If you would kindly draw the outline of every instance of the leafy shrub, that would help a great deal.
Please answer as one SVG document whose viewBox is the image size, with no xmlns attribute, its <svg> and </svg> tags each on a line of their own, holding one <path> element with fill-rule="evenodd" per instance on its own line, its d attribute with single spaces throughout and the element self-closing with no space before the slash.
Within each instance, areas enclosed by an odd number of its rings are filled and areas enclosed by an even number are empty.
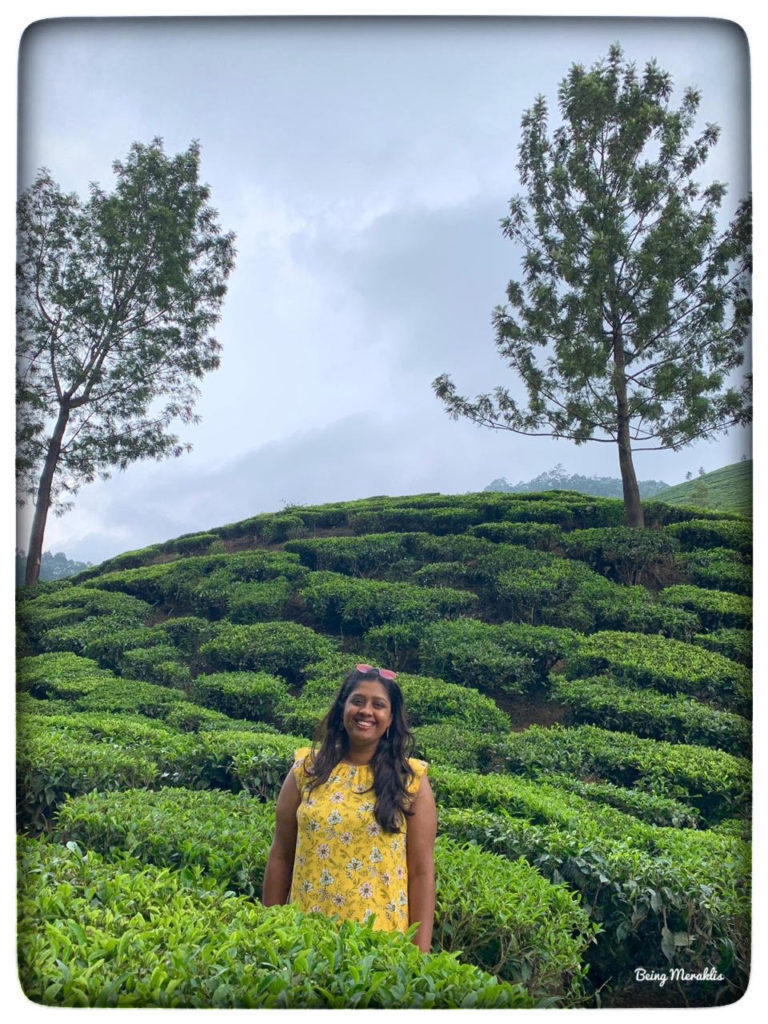
<svg viewBox="0 0 768 1024">
<path fill-rule="evenodd" d="M 741 713 L 749 709 L 751 682 L 749 672 L 743 667 L 718 654 L 671 639 L 637 634 L 605 631 L 586 637 L 568 661 L 566 671 L 569 678 L 583 678 L 609 672 L 616 680 L 669 693 L 688 693 L 714 700 L 727 709 Z"/>
<path fill-rule="evenodd" d="M 238 583 L 231 587 L 227 611 L 227 615 L 231 622 L 245 624 L 280 619 L 292 595 L 293 587 L 289 581 L 283 578 L 278 578 L 267 582 L 257 583 Z"/>
<path fill-rule="evenodd" d="M 175 870 L 196 866 L 201 868 L 223 888 L 252 897 L 260 897 L 267 857 L 274 833 L 274 808 L 240 792 L 236 794 L 198 790 L 164 788 L 159 790 L 130 789 L 115 793 L 93 792 L 66 801 L 57 814 L 52 836 L 58 842 L 76 841 L 80 846 L 107 854 L 118 850 L 144 861 Z"/>
<path fill-rule="evenodd" d="M 677 799 L 613 784 L 608 782 L 587 781 L 557 772 L 538 776 L 540 782 L 566 792 L 574 793 L 590 802 L 615 808 L 641 821 L 662 827 L 681 828 L 698 828 L 702 822 L 698 810 L 686 805 Z"/>
<path fill-rule="evenodd" d="M 624 526 L 579 530 L 563 535 L 561 543 L 566 555 L 584 562 L 595 571 L 608 575 L 611 579 L 624 584 L 637 584 L 652 574 L 655 564 L 670 564 L 679 547 L 679 542 L 673 537 L 659 530 L 646 529 L 640 530 Z"/>
<path fill-rule="evenodd" d="M 715 630 L 709 633 L 696 635 L 691 641 L 699 646 L 715 652 L 748 667 L 752 667 L 752 631 L 748 629 L 727 628 Z"/>
<path fill-rule="evenodd" d="M 747 984 L 750 963 L 749 896 L 749 849 L 738 838 L 688 830 L 636 826 L 615 837 L 605 833 L 595 819 L 579 813 L 571 821 L 535 823 L 508 815 L 500 808 L 492 812 L 478 807 L 468 793 L 461 802 L 438 800 L 440 831 L 458 842 L 474 842 L 513 861 L 522 856 L 544 876 L 558 882 L 566 880 L 580 895 L 601 930 L 586 956 L 591 984 L 596 988 L 607 984 L 618 990 L 633 981 L 636 964 L 659 964 L 695 973 L 715 966 L 726 980 L 715 987 L 686 986 L 680 999 L 681 1006 L 701 1001 L 709 1005 L 738 998 Z"/>
<path fill-rule="evenodd" d="M 522 988 L 501 981 L 445 953 L 426 957 L 404 936 L 346 922 L 338 926 L 319 915 L 302 915 L 293 906 L 264 908 L 244 898 L 206 889 L 200 869 L 187 868 L 185 876 L 127 859 L 107 861 L 96 853 L 28 840 L 21 845 L 19 916 L 19 975 L 27 998 L 45 1005 L 192 1008 L 527 1007 L 536 1003 Z"/>
<path fill-rule="evenodd" d="M 333 573 L 317 572 L 300 591 L 308 613 L 328 629 L 361 633 L 372 627 L 391 622 L 430 621 L 472 610 L 478 602 L 475 594 L 447 588 L 427 588 L 405 583 L 393 583 L 356 579 Z"/>
<path fill-rule="evenodd" d="M 414 670 L 418 668 L 418 649 L 420 640 L 426 628 L 426 624 L 418 622 L 414 623 L 392 623 L 370 629 L 364 634 L 363 643 L 367 656 L 366 660 L 372 659 L 375 664 L 399 670 Z"/>
<path fill-rule="evenodd" d="M 169 648 L 162 633 L 148 626 L 138 626 L 127 628 L 117 629 L 94 636 L 84 647 L 86 656 L 95 659 L 102 667 L 119 672 L 123 672 L 123 660 L 126 652 L 163 646 L 167 652 Z"/>
<path fill-rule="evenodd" d="M 330 651 L 331 643 L 308 628 L 295 623 L 278 621 L 248 625 L 224 625 L 214 639 L 202 645 L 200 654 L 212 669 L 230 671 L 254 670 L 281 675 L 293 682 L 300 679 L 306 665 Z"/>
<path fill-rule="evenodd" d="M 694 585 L 748 596 L 752 594 L 752 567 L 744 561 L 745 556 L 729 548 L 719 547 L 708 549 L 698 549 L 681 556 L 681 563 L 689 582 Z"/>
<path fill-rule="evenodd" d="M 660 595 L 660 599 L 663 603 L 691 610 L 698 616 L 706 629 L 739 628 L 750 628 L 752 621 L 752 598 L 727 592 L 681 584 L 665 588 Z"/>
<path fill-rule="evenodd" d="M 553 677 L 553 696 L 567 708 L 566 724 L 593 724 L 608 729 L 629 732 L 654 739 L 711 746 L 748 757 L 751 750 L 751 723 L 743 717 L 724 711 L 719 711 L 689 697 L 664 695 L 651 689 L 638 690 L 611 682 L 609 677 L 600 676 L 587 679 L 567 680 L 561 677 Z"/>
<path fill-rule="evenodd" d="M 181 616 L 168 619 L 152 628 L 164 637 L 164 642 L 170 643 L 186 655 L 191 656 L 198 652 L 200 645 L 211 639 L 218 633 L 219 626 L 206 619 L 194 616 Z"/>
<path fill-rule="evenodd" d="M 280 543 L 290 538 L 300 536 L 307 531 L 301 515 L 291 514 L 271 516 L 261 529 L 261 539 L 268 543 Z"/>
<path fill-rule="evenodd" d="M 191 679 L 189 667 L 182 661 L 183 655 L 174 646 L 161 644 L 149 648 L 129 649 L 122 654 L 119 664 L 120 672 L 132 678 L 156 683 L 160 685 L 184 688 Z"/>
<path fill-rule="evenodd" d="M 96 662 L 68 652 L 48 653 L 24 658 L 19 661 L 17 668 L 17 687 L 23 692 L 27 692 L 38 699 L 78 697 L 97 688 L 101 681 L 114 679 L 111 673 L 100 668 Z"/>
<path fill-rule="evenodd" d="M 18 616 L 19 626 L 35 640 L 48 630 L 82 621 L 93 616 L 108 616 L 115 628 L 122 625 L 132 625 L 143 621 L 151 610 L 146 603 L 124 594 L 109 594 L 70 584 L 29 598 L 20 602 Z"/>
<path fill-rule="evenodd" d="M 479 772 L 489 770 L 493 765 L 497 736 L 489 735 L 467 728 L 459 717 L 443 718 L 437 723 L 416 726 L 414 733 L 416 748 L 415 755 L 431 764 L 453 767 L 465 771 Z"/>
<path fill-rule="evenodd" d="M 531 627 L 508 623 L 496 626 L 473 619 L 458 619 L 452 622 L 438 622 L 425 630 L 419 648 L 422 672 L 464 685 L 472 685 L 486 692 L 520 693 L 545 683 L 550 669 L 557 661 L 571 651 L 578 641 L 578 635 L 571 630 L 552 627 Z"/>
<path fill-rule="evenodd" d="M 278 709 L 288 694 L 288 688 L 284 680 L 263 672 L 256 673 L 238 672 L 222 672 L 198 677 L 190 684 L 189 693 L 194 701 L 234 718 L 274 723 Z"/>
<path fill-rule="evenodd" d="M 330 537 L 288 541 L 284 546 L 285 550 L 299 555 L 301 562 L 311 570 L 326 570 L 354 576 L 365 576 L 378 574 L 383 568 L 402 559 L 407 551 L 401 533 L 368 534 L 361 537 Z"/>
<path fill-rule="evenodd" d="M 480 509 L 454 507 L 450 508 L 403 508 L 391 507 L 386 509 L 359 511 L 349 515 L 348 524 L 355 534 L 378 534 L 392 532 L 423 532 L 441 535 L 462 533 L 469 527 L 484 521 L 484 512 Z"/>
<path fill-rule="evenodd" d="M 592 527 L 602 527 L 620 525 L 625 517 L 623 502 L 615 499 L 608 499 L 570 492 L 541 492 L 528 495 L 515 494 L 513 499 L 504 510 L 503 519 L 507 521 L 552 523 L 557 524 L 564 530 Z"/>
<path fill-rule="evenodd" d="M 634 735 L 587 725 L 569 728 L 531 726 L 522 733 L 511 734 L 497 745 L 497 752 L 506 759 L 507 771 L 532 776 L 548 772 L 566 773 L 582 779 L 593 777 L 665 796 L 679 797 L 699 809 L 706 820 L 713 822 L 748 810 L 751 793 L 751 766 L 747 759 L 706 747 L 641 738 Z"/>
<path fill-rule="evenodd" d="M 484 523 L 471 527 L 467 532 L 472 536 L 484 538 L 493 542 L 499 542 L 524 546 L 547 551 L 551 550 L 559 541 L 562 536 L 561 526 L 553 523 L 537 522 L 506 522 Z"/>
<path fill-rule="evenodd" d="M 161 551 L 182 555 L 202 554 L 208 550 L 213 542 L 217 540 L 217 534 L 212 532 L 203 532 L 195 534 L 187 534 L 166 542 L 159 546 Z"/>
<path fill-rule="evenodd" d="M 562 885 L 552 885 L 522 859 L 515 861 L 488 853 L 470 844 L 460 845 L 446 837 L 439 837 L 435 850 L 437 888 L 434 942 L 437 947 L 450 952 L 460 952 L 463 958 L 505 980 L 522 984 L 532 995 L 577 997 L 583 990 L 584 969 L 580 960 L 595 931 L 577 898 Z"/>
<path fill-rule="evenodd" d="M 693 518 L 683 522 L 674 523 L 665 527 L 665 532 L 679 541 L 684 552 L 702 548 L 729 548 L 745 554 L 752 554 L 752 533 L 751 524 L 743 520 L 711 520 L 703 518 Z"/>
</svg>

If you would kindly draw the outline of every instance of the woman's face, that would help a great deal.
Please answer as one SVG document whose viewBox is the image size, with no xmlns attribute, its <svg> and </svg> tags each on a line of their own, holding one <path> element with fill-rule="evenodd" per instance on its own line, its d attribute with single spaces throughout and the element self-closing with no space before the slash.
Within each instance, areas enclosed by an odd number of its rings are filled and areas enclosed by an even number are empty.
<svg viewBox="0 0 768 1024">
<path fill-rule="evenodd" d="M 357 684 L 346 700 L 343 711 L 342 723 L 352 746 L 367 746 L 375 747 L 392 722 L 393 718 L 391 705 L 387 691 L 383 684 L 376 680 L 363 680 Z"/>
</svg>

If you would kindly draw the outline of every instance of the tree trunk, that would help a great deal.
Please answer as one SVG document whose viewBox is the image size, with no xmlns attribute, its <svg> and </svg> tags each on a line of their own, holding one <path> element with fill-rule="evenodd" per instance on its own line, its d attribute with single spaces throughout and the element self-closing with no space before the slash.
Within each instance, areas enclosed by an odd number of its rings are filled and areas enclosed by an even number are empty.
<svg viewBox="0 0 768 1024">
<path fill-rule="evenodd" d="M 621 332 L 617 331 L 614 335 L 614 352 L 615 390 L 617 402 L 617 439 L 626 521 L 629 527 L 641 528 L 645 526 L 643 509 L 632 457 L 625 371 L 623 343 Z"/>
<path fill-rule="evenodd" d="M 52 483 L 61 452 L 61 445 L 69 417 L 69 407 L 62 405 L 49 444 L 39 483 L 29 541 L 25 575 L 25 586 L 35 586 L 39 578 L 44 538 L 48 513 L 51 503 Z"/>
</svg>

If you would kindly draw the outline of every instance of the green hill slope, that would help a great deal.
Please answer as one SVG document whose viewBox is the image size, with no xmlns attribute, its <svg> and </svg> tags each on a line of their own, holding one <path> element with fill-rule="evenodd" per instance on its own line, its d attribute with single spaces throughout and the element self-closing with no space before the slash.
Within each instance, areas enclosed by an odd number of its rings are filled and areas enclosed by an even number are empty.
<svg viewBox="0 0 768 1024">
<path fill-rule="evenodd" d="M 18 591 L 18 824 L 24 835 L 19 935 L 22 984 L 29 998 L 47 1005 L 173 1007 L 450 1007 L 720 1005 L 740 997 L 749 972 L 751 732 L 751 523 L 735 514 L 649 500 L 647 531 L 626 528 L 622 501 L 565 491 L 383 497 L 317 506 L 296 506 L 128 552 L 70 578 Z M 419 758 L 427 759 L 439 810 L 436 931 L 429 961 L 391 935 L 258 905 L 278 791 L 298 747 L 306 746 L 345 674 L 359 661 L 397 670 Z M 714 970 L 719 980 L 653 988 L 636 980 L 636 965 L 663 963 L 692 977 Z"/>
<path fill-rule="evenodd" d="M 753 467 L 752 460 L 745 460 L 730 465 L 664 490 L 657 495 L 658 500 L 675 505 L 692 505 L 752 516 L 752 479 Z"/>
</svg>

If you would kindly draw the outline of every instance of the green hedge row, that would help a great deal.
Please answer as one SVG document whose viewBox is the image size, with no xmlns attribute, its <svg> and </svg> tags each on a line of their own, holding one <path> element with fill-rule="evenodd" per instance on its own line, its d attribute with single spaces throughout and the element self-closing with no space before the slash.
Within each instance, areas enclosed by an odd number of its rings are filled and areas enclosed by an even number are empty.
<svg viewBox="0 0 768 1024">
<path fill-rule="evenodd" d="M 704 518 L 691 518 L 686 521 L 671 524 L 665 528 L 665 532 L 679 541 L 684 551 L 690 551 L 701 548 L 729 548 L 745 554 L 752 554 L 752 530 L 751 523 L 742 519 L 715 521 Z"/>
<path fill-rule="evenodd" d="M 436 623 L 423 630 L 418 649 L 421 669 L 425 674 L 493 693 L 521 693 L 545 684 L 550 670 L 560 660 L 571 656 L 581 639 L 575 631 L 563 628 L 509 623 L 497 626 L 474 619 L 463 619 Z"/>
<path fill-rule="evenodd" d="M 752 583 L 753 577 L 751 564 L 746 561 L 747 556 L 728 548 L 720 547 L 708 549 L 698 549 L 681 556 L 681 561 L 689 583 L 697 586 L 749 596 L 752 594 Z"/>
<path fill-rule="evenodd" d="M 566 724 L 593 724 L 607 729 L 633 733 L 638 736 L 667 741 L 709 746 L 747 757 L 751 754 L 751 723 L 739 715 L 717 710 L 690 697 L 664 695 L 652 689 L 636 689 L 612 682 L 609 677 L 601 676 L 584 679 L 568 679 L 553 675 L 552 696 L 567 707 Z"/>
<path fill-rule="evenodd" d="M 585 912 L 563 886 L 554 886 L 523 862 L 514 864 L 475 849 L 461 849 L 449 840 L 439 838 L 436 850 L 437 902 L 433 949 L 454 952 L 505 980 L 522 983 L 533 996 L 579 995 L 582 975 L 581 957 L 592 932 Z M 67 803 L 61 810 L 54 835 L 60 842 L 73 841 L 106 854 L 114 849 L 176 870 L 198 865 L 223 889 L 258 897 L 274 828 L 273 805 L 261 805 L 248 797 L 174 790 L 149 793 L 142 791 L 82 797 Z M 466 887 L 466 877 L 474 879 L 471 893 Z"/>
<path fill-rule="evenodd" d="M 654 837 L 643 843 L 632 828 L 620 835 L 607 835 L 591 817 L 578 812 L 569 820 L 537 822 L 512 816 L 499 806 L 490 811 L 478 806 L 470 779 L 463 794 L 456 785 L 451 796 L 444 785 L 438 803 L 441 832 L 459 841 L 469 841 L 514 860 L 521 856 L 545 876 L 557 882 L 565 881 L 578 892 L 601 931 L 587 955 L 590 982 L 595 989 L 605 986 L 619 992 L 633 981 L 637 965 L 662 972 L 678 967 L 693 975 L 714 968 L 726 979 L 722 982 L 684 984 L 668 991 L 665 1005 L 712 1005 L 737 999 L 746 987 L 750 969 L 750 848 L 736 837 L 679 829 L 642 827 Z"/>
<path fill-rule="evenodd" d="M 623 526 L 572 531 L 561 538 L 561 546 L 566 556 L 585 562 L 590 568 L 622 584 L 632 585 L 652 579 L 654 571 L 657 567 L 671 564 L 680 547 L 676 539 L 659 530 L 649 529 L 640 530 Z"/>
<path fill-rule="evenodd" d="M 667 587 L 660 594 L 660 602 L 692 612 L 699 618 L 705 629 L 710 630 L 725 628 L 750 628 L 752 623 L 752 598 L 728 592 L 681 584 Z"/>
<path fill-rule="evenodd" d="M 48 630 L 69 625 L 95 617 L 104 617 L 112 628 L 142 624 L 151 611 L 149 603 L 123 593 L 105 593 L 70 584 L 65 584 L 52 591 L 32 595 L 19 602 L 17 619 L 21 629 L 36 641 Z"/>
<path fill-rule="evenodd" d="M 715 652 L 743 665 L 748 667 L 752 667 L 752 629 L 725 628 L 694 636 L 692 642 L 699 646 Z"/>
<path fill-rule="evenodd" d="M 749 670 L 719 654 L 668 638 L 628 633 L 605 631 L 586 637 L 568 659 L 566 673 L 569 678 L 585 678 L 598 674 L 610 674 L 615 680 L 668 693 L 686 693 L 715 701 L 722 707 L 740 714 L 748 714 L 751 700 L 751 680 Z"/>
<path fill-rule="evenodd" d="M 330 631 L 361 633 L 368 629 L 388 622 L 433 621 L 442 617 L 456 615 L 473 610 L 477 604 L 477 596 L 468 592 L 446 588 L 425 588 L 406 583 L 392 583 L 358 579 L 331 572 L 318 572 L 313 574 L 299 592 L 308 614 L 324 628 Z"/>
<path fill-rule="evenodd" d="M 332 1008 L 529 1007 L 537 1004 L 521 987 L 509 985 L 445 953 L 425 957 L 406 937 L 348 923 L 338 926 L 317 915 L 302 915 L 292 907 L 264 908 L 247 899 L 207 888 L 200 872 L 188 869 L 185 875 L 126 859 L 111 861 L 78 848 L 27 840 L 21 843 L 18 935 L 19 977 L 28 999 L 48 1006 L 166 1008 Z"/>
<path fill-rule="evenodd" d="M 549 772 L 567 773 L 582 779 L 593 777 L 621 785 L 681 799 L 699 809 L 705 821 L 711 823 L 749 813 L 751 794 L 751 765 L 747 759 L 714 748 L 649 739 L 588 725 L 566 728 L 559 726 L 544 728 L 533 725 L 521 733 L 511 734 L 496 748 L 506 761 L 507 771 L 532 777 Z"/>
<path fill-rule="evenodd" d="M 305 667 L 333 650 L 332 643 L 311 629 L 294 622 L 277 621 L 247 625 L 223 624 L 214 638 L 200 646 L 200 657 L 210 669 L 218 671 L 258 671 L 281 675 L 291 682 L 301 681 Z"/>
</svg>

